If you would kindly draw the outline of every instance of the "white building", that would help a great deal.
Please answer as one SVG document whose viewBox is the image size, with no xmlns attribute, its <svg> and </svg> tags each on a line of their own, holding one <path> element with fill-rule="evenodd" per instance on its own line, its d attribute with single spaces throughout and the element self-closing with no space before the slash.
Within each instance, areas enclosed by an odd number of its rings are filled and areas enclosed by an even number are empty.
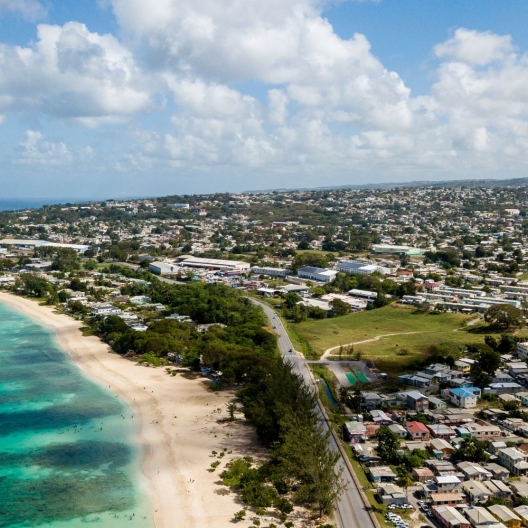
<svg viewBox="0 0 528 528">
<path fill-rule="evenodd" d="M 515 448 L 507 448 L 499 451 L 498 455 L 499 463 L 507 469 L 514 475 L 524 475 L 528 470 L 528 455 Z"/>
<path fill-rule="evenodd" d="M 189 204 L 183 203 L 175 203 L 173 204 L 169 204 L 170 206 L 176 209 L 183 209 L 187 210 L 190 208 Z"/>
<path fill-rule="evenodd" d="M 265 275 L 277 277 L 285 277 L 292 274 L 290 270 L 279 268 L 255 266 L 251 268 L 251 274 Z"/>
<path fill-rule="evenodd" d="M 160 275 L 175 273 L 181 269 L 175 264 L 170 262 L 162 262 L 156 261 L 149 264 L 149 270 L 154 273 Z"/>
<path fill-rule="evenodd" d="M 476 387 L 466 387 L 464 388 L 453 388 L 445 389 L 444 393 L 451 401 L 455 405 L 461 408 L 475 408 L 477 405 L 477 401 L 481 394 L 480 388 Z"/>
<path fill-rule="evenodd" d="M 330 282 L 334 279 L 337 274 L 337 271 L 323 268 L 311 267 L 303 267 L 298 270 L 297 277 L 320 282 Z"/>
<path fill-rule="evenodd" d="M 217 259 L 210 259 L 191 256 L 182 256 L 177 258 L 177 262 L 180 266 L 193 268 L 214 269 L 225 271 L 250 271 L 250 264 L 242 261 Z"/>
<path fill-rule="evenodd" d="M 517 343 L 517 352 L 520 359 L 526 360 L 528 357 L 528 342 L 524 342 L 522 343 Z"/>
<path fill-rule="evenodd" d="M 114 306 L 110 305 L 105 305 L 101 306 L 97 306 L 92 309 L 92 315 L 98 315 L 96 316 L 105 315 L 120 315 L 122 312 L 122 310 Z"/>
<path fill-rule="evenodd" d="M 367 264 L 358 262 L 350 261 L 341 261 L 337 266 L 337 270 L 343 272 L 351 274 L 367 274 L 369 275 L 376 272 L 384 275 L 388 274 L 392 271 L 388 268 L 372 264 Z"/>
</svg>

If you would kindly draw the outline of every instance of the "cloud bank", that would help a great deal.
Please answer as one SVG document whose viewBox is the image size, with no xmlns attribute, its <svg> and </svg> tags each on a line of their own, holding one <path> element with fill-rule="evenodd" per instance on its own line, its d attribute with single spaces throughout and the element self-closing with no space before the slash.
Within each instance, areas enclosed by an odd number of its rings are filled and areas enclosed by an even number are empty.
<svg viewBox="0 0 528 528">
<path fill-rule="evenodd" d="M 339 177 L 351 174 L 384 174 L 420 177 L 455 175 L 474 177 L 508 171 L 518 174 L 526 168 L 528 141 L 528 55 L 517 50 L 510 36 L 459 28 L 444 42 L 438 43 L 431 52 L 435 64 L 429 94 L 416 97 L 397 72 L 389 71 L 372 52 L 367 36 L 355 33 L 349 40 L 339 37 L 324 16 L 322 3 L 314 0 L 226 0 L 181 0 L 109 0 L 121 31 L 120 38 L 94 33 L 80 22 L 38 26 L 38 40 L 30 47 L 0 45 L 0 114 L 46 115 L 55 120 L 85 127 L 104 127 L 127 122 L 128 150 L 116 157 L 115 166 L 119 171 L 172 170 L 197 170 L 258 171 L 275 174 L 322 174 Z M 22 158 L 24 163 L 42 163 L 39 147 L 44 138 L 26 137 L 28 155 Z M 158 129 L 143 118 L 162 115 L 167 125 Z M 15 2 L 0 0 L 0 10 Z M 29 0 L 18 5 L 34 5 Z"/>
</svg>

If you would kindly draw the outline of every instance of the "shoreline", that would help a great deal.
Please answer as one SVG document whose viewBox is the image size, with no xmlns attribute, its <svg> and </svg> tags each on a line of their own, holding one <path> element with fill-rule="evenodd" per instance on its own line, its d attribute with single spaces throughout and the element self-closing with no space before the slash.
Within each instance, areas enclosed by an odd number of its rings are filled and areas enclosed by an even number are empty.
<svg viewBox="0 0 528 528">
<path fill-rule="evenodd" d="M 0 291 L 0 301 L 53 332 L 61 348 L 87 377 L 113 390 L 133 411 L 142 471 L 148 484 L 147 500 L 150 504 L 155 528 L 182 526 L 190 528 L 232 526 L 233 514 L 242 507 L 235 495 L 231 493 L 224 495 L 215 492 L 224 487 L 218 484 L 218 477 L 208 472 L 213 450 L 232 449 L 232 455 L 223 457 L 222 463 L 257 450 L 253 431 L 236 422 L 218 424 L 217 419 L 226 417 L 226 403 L 232 399 L 232 393 L 207 391 L 204 379 L 187 380 L 179 374 L 174 377 L 167 375 L 163 367 L 155 368 L 141 366 L 114 353 L 98 337 L 84 337 L 80 331 L 82 323 L 66 315 L 54 313 L 54 306 L 41 306 L 32 300 Z"/>
</svg>

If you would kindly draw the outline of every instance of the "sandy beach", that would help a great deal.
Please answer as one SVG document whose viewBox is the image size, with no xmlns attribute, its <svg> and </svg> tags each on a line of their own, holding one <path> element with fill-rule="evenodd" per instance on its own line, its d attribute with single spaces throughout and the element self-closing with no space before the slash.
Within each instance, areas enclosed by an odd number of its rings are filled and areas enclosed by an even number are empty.
<svg viewBox="0 0 528 528">
<path fill-rule="evenodd" d="M 55 313 L 52 307 L 40 306 L 34 301 L 0 292 L 0 301 L 54 331 L 61 347 L 70 354 L 75 364 L 84 370 L 86 374 L 112 390 L 131 406 L 136 420 L 139 444 L 143 453 L 142 469 L 149 483 L 156 528 L 182 527 L 197 528 L 232 526 L 233 513 L 243 508 L 233 493 L 223 495 L 221 490 L 226 490 L 219 481 L 218 474 L 224 466 L 224 462 L 236 456 L 251 455 L 256 447 L 253 431 L 238 421 L 234 423 L 218 423 L 218 419 L 227 417 L 225 404 L 232 399 L 233 394 L 212 392 L 206 389 L 207 381 L 203 379 L 189 380 L 179 374 L 174 377 L 167 374 L 164 368 L 151 368 L 138 365 L 111 352 L 108 346 L 95 337 L 83 337 L 80 331 L 81 323 L 67 316 Z M 220 452 L 225 447 L 233 453 L 223 458 L 221 466 L 212 474 L 207 470 L 216 459 L 211 457 L 212 450 Z"/>
</svg>

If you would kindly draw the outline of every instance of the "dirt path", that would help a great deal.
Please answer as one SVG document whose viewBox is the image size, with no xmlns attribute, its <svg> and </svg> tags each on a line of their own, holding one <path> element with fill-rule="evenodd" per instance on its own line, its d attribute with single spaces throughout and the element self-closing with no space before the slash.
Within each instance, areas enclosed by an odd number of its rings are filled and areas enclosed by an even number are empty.
<svg viewBox="0 0 528 528">
<path fill-rule="evenodd" d="M 320 359 L 323 360 L 327 358 L 331 353 L 333 351 L 338 349 L 342 346 L 344 347 L 362 344 L 378 341 L 385 337 L 389 337 L 403 335 L 410 335 L 417 334 L 430 333 L 427 331 L 415 331 L 411 332 L 405 332 L 384 334 L 373 337 L 368 339 L 345 344 L 332 347 L 326 350 L 323 354 Z M 480 317 L 479 317 L 468 322 L 466 326 L 472 326 L 481 321 Z M 454 332 L 456 332 L 464 329 L 464 327 L 451 330 Z"/>
<path fill-rule="evenodd" d="M 423 331 L 413 331 L 415 332 L 392 333 L 379 335 L 372 338 L 360 341 L 335 346 L 328 349 L 322 354 L 321 360 L 326 359 L 330 354 L 334 350 L 338 350 L 342 345 L 343 347 L 356 345 L 361 344 L 378 341 L 384 337 L 388 337 L 402 335 L 407 335 L 427 333 Z"/>
</svg>

